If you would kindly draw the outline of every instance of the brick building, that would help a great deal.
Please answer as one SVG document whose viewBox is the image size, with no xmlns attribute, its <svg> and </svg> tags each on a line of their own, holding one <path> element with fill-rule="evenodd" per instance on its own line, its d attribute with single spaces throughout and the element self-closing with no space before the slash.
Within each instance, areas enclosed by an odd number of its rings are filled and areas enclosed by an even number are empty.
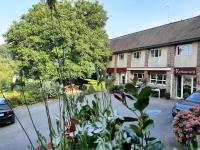
<svg viewBox="0 0 200 150">
<path fill-rule="evenodd" d="M 186 95 L 200 89 L 200 16 L 164 25 L 134 33 L 111 39 L 111 47 L 113 55 L 109 62 L 107 70 L 110 74 L 114 74 L 116 79 L 116 84 L 124 84 L 130 81 L 134 76 L 138 77 L 139 81 L 146 81 L 150 86 L 165 90 L 165 91 L 170 93 L 172 98 L 182 98 Z"/>
</svg>

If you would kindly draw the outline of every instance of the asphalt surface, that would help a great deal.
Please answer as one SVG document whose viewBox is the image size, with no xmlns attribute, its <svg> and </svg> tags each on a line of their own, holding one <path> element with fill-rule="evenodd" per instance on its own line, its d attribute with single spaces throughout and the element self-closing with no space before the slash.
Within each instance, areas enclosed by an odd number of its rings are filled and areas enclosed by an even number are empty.
<svg viewBox="0 0 200 150">
<path fill-rule="evenodd" d="M 146 111 L 151 117 L 155 121 L 155 126 L 152 131 L 152 135 L 160 139 L 164 142 L 166 150 L 171 150 L 176 147 L 176 148 L 181 149 L 179 144 L 176 141 L 172 129 L 171 122 L 172 124 L 171 109 L 176 101 L 174 100 L 167 100 L 163 99 L 151 98 L 150 100 L 150 104 Z M 0 150 L 27 150 L 30 144 L 26 136 L 18 122 L 14 124 L 4 126 L 0 126 Z M 34 121 L 36 125 L 38 130 L 44 135 L 48 137 L 48 131 L 47 118 L 45 112 L 45 108 L 43 102 L 38 104 L 32 105 L 29 107 Z M 22 106 L 23 107 L 18 107 L 14 109 L 15 113 L 23 125 L 34 145 L 36 145 L 36 135 L 34 130 L 29 116 L 26 107 Z M 132 116 L 133 114 L 122 105 L 119 101 L 112 99 L 112 103 L 113 109 L 117 111 L 120 115 L 125 116 Z M 58 105 L 58 101 L 51 101 L 48 103 L 53 120 L 58 116 L 59 109 Z"/>
</svg>

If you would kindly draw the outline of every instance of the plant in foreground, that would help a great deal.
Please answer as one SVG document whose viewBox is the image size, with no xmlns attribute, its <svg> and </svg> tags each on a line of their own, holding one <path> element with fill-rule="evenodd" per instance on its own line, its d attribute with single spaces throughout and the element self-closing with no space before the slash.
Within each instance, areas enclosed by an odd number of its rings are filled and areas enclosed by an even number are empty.
<svg viewBox="0 0 200 150">
<path fill-rule="evenodd" d="M 196 148 L 198 147 L 197 136 L 200 135 L 200 106 L 198 105 L 196 106 L 195 106 L 186 111 L 180 112 L 174 117 L 173 124 L 173 130 L 175 134 L 178 141 L 179 142 L 187 147 L 190 147 L 192 144 L 192 147 Z"/>
</svg>

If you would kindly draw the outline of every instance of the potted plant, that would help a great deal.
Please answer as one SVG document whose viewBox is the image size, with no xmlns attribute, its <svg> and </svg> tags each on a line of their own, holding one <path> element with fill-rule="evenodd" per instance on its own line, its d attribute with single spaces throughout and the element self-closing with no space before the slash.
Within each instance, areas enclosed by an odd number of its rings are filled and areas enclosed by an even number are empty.
<svg viewBox="0 0 200 150">
<path fill-rule="evenodd" d="M 168 92 L 165 93 L 165 98 L 169 100 L 170 98 L 170 93 Z"/>
</svg>

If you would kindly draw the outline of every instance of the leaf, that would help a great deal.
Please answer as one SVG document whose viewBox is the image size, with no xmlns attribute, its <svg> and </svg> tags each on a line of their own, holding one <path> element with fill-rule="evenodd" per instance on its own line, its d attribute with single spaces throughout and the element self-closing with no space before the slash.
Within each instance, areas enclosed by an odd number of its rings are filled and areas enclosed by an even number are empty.
<svg viewBox="0 0 200 150">
<path fill-rule="evenodd" d="M 145 121 L 143 125 L 143 129 L 145 133 L 150 131 L 154 126 L 154 121 L 152 119 L 148 119 L 150 120 Z"/>
<path fill-rule="evenodd" d="M 137 118 L 129 117 L 124 117 L 124 122 L 134 122 L 139 120 Z"/>
<path fill-rule="evenodd" d="M 138 95 L 137 90 L 137 89 L 133 84 L 129 83 L 128 82 L 125 86 L 126 90 L 131 94 L 134 96 L 137 96 Z"/>
<path fill-rule="evenodd" d="M 135 102 L 137 103 L 134 103 L 134 106 L 137 110 L 142 111 L 149 105 L 149 98 L 144 98 L 146 99 L 139 99 Z"/>
<path fill-rule="evenodd" d="M 151 87 L 149 86 L 145 86 L 141 89 L 140 93 L 139 93 L 137 98 L 140 99 L 144 99 L 150 96 L 151 92 Z"/>
<path fill-rule="evenodd" d="M 156 139 L 157 140 L 152 141 L 152 144 L 150 145 L 148 144 L 147 146 L 149 150 L 162 150 L 164 147 L 163 143 L 160 141 Z"/>
<path fill-rule="evenodd" d="M 121 95 L 117 93 L 115 93 L 113 94 L 116 99 L 120 101 L 123 101 L 123 99 Z"/>
<path fill-rule="evenodd" d="M 136 134 L 137 136 L 142 137 L 142 132 L 140 128 L 136 125 L 133 124 L 129 126 Z"/>
<path fill-rule="evenodd" d="M 128 93 L 126 93 L 124 92 L 125 97 L 127 97 L 132 100 L 136 100 L 136 98 L 132 95 Z"/>
<path fill-rule="evenodd" d="M 147 86 L 146 86 L 142 88 L 141 91 L 137 97 L 137 100 L 135 104 L 134 103 L 134 107 L 140 111 L 143 111 L 149 104 L 149 97 L 151 93 L 151 87 Z"/>
</svg>

